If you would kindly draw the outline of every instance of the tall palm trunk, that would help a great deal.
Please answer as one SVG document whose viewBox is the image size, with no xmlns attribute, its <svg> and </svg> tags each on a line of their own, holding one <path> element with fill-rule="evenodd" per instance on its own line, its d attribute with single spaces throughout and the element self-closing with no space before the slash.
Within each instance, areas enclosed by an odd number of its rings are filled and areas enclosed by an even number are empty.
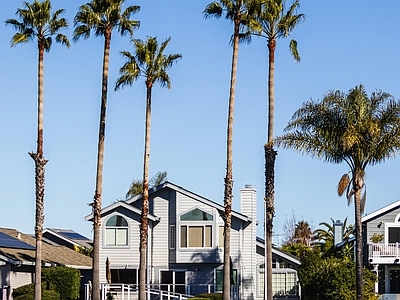
<svg viewBox="0 0 400 300">
<path fill-rule="evenodd" d="M 146 83 L 147 89 L 146 109 L 145 132 L 145 142 L 144 157 L 143 180 L 143 191 L 142 204 L 140 230 L 140 256 L 139 279 L 139 300 L 146 300 L 146 269 L 147 265 L 146 263 L 148 235 L 148 222 L 149 200 L 148 184 L 149 178 L 150 142 L 151 111 L 151 99 L 152 83 Z"/>
<path fill-rule="evenodd" d="M 38 123 L 37 128 L 38 132 L 37 141 L 37 153 L 31 152 L 29 154 L 35 162 L 35 178 L 36 200 L 35 233 L 36 240 L 35 263 L 35 283 L 34 287 L 35 291 L 35 300 L 41 300 L 41 276 L 42 254 L 42 237 L 44 218 L 44 201 L 45 179 L 45 165 L 48 161 L 43 158 L 43 107 L 44 97 L 43 92 L 44 82 L 43 75 L 44 47 L 39 40 L 38 45 L 39 52 L 38 57 Z"/>
<path fill-rule="evenodd" d="M 94 233 L 93 244 L 93 275 L 92 298 L 94 300 L 100 300 L 100 264 L 99 260 L 100 240 L 101 218 L 102 188 L 103 165 L 104 153 L 105 128 L 106 120 L 106 110 L 107 98 L 108 78 L 109 56 L 111 37 L 111 29 L 105 31 L 105 37 L 103 61 L 102 91 L 99 131 L 97 165 L 96 182 L 96 189 L 92 206 L 94 220 L 93 229 Z"/>
<path fill-rule="evenodd" d="M 225 209 L 224 214 L 224 262 L 223 285 L 223 300 L 229 300 L 230 298 L 231 271 L 230 260 L 230 236 L 232 212 L 232 206 L 233 174 L 233 156 L 232 152 L 233 140 L 234 107 L 235 93 L 236 79 L 238 55 L 239 43 L 239 27 L 240 23 L 239 14 L 234 21 L 234 35 L 232 61 L 231 74 L 230 90 L 228 114 L 227 137 L 227 152 L 226 171 L 224 195 L 224 205 Z"/>
<path fill-rule="evenodd" d="M 362 233 L 361 210 L 361 191 L 364 184 L 363 176 L 363 172 L 360 170 L 356 170 L 354 176 L 353 182 L 354 182 L 353 188 L 355 193 L 354 194 L 355 216 L 356 243 L 356 292 L 357 300 L 363 300 L 363 264 L 362 241 Z"/>
<path fill-rule="evenodd" d="M 268 41 L 269 57 L 268 88 L 268 133 L 267 142 L 264 146 L 265 156 L 265 232 L 265 285 L 264 299 L 273 300 L 272 289 L 272 244 L 273 224 L 273 220 L 275 212 L 274 201 L 274 173 L 275 161 L 277 153 L 273 147 L 274 121 L 274 55 L 276 47 L 276 39 L 272 39 Z"/>
</svg>

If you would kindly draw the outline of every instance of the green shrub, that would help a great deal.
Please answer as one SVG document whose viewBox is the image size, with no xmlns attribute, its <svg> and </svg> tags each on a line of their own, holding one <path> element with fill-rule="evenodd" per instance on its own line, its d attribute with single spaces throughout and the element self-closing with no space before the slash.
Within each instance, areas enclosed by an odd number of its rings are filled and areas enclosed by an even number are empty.
<svg viewBox="0 0 400 300">
<path fill-rule="evenodd" d="M 34 284 L 29 284 L 17 288 L 13 291 L 12 295 L 14 300 L 34 300 Z M 46 290 L 42 288 L 41 295 L 42 293 L 42 300 L 60 300 L 60 294 L 55 291 L 51 290 Z"/>
<path fill-rule="evenodd" d="M 355 272 L 356 270 L 355 263 L 349 259 L 343 259 L 331 257 L 326 259 L 322 259 L 314 255 L 310 255 L 309 257 L 303 257 L 299 271 L 299 277 L 302 288 L 302 299 L 311 300 L 317 300 L 321 299 L 330 300 L 352 300 L 356 299 L 356 285 Z M 364 296 L 364 300 L 377 300 L 373 290 L 376 278 L 375 274 L 364 268 L 364 284 L 363 282 Z"/>
<path fill-rule="evenodd" d="M 222 300 L 222 293 L 204 293 L 206 294 L 202 294 L 196 295 L 196 298 L 200 298 L 204 300 L 206 297 L 206 299 L 215 300 Z M 192 297 L 191 299 L 193 299 Z"/>
<path fill-rule="evenodd" d="M 56 266 L 58 267 L 53 267 L 42 270 L 42 280 L 46 285 L 47 289 L 53 290 L 59 293 L 61 297 L 61 300 L 74 300 L 79 298 L 80 286 L 80 274 L 79 270 L 72 268 L 61 266 Z"/>
</svg>

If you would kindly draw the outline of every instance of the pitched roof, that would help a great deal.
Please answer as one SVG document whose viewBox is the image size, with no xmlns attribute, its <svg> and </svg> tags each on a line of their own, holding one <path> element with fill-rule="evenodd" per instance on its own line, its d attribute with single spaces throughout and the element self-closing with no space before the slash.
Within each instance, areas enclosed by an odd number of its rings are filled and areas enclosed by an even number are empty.
<svg viewBox="0 0 400 300">
<path fill-rule="evenodd" d="M 123 207 L 139 215 L 141 214 L 141 210 L 134 206 L 126 202 L 128 201 L 118 201 L 106 207 L 101 210 L 101 214 L 103 214 L 113 210 L 118 207 Z M 148 219 L 156 222 L 159 221 L 159 217 L 157 217 L 151 214 L 148 214 Z M 86 221 L 91 221 L 93 218 L 93 214 L 89 214 L 91 215 L 87 215 L 85 218 Z"/>
<path fill-rule="evenodd" d="M 397 201 L 392 203 L 384 207 L 373 212 L 362 217 L 362 223 L 372 220 L 382 215 L 394 210 L 398 208 L 400 208 L 400 200 Z"/>
<path fill-rule="evenodd" d="M 92 261 L 90 257 L 86 256 L 64 246 L 57 246 L 51 245 L 43 241 L 42 244 L 42 261 L 45 266 L 58 265 L 66 266 L 81 269 L 91 269 Z M 29 245 L 33 246 L 30 250 L 22 247 L 8 247 L 0 246 L 0 259 L 15 265 L 35 265 L 35 250 L 36 240 L 32 236 L 18 232 L 16 229 L 0 228 L 0 232 L 10 237 L 18 240 Z"/>
<path fill-rule="evenodd" d="M 273 246 L 272 249 L 272 253 L 285 259 L 291 262 L 296 265 L 300 265 L 301 263 L 299 258 L 298 257 L 286 252 L 279 249 Z M 257 237 L 256 242 L 257 240 L 257 246 L 261 247 L 261 248 L 265 249 L 265 243 L 264 239 Z"/>
<path fill-rule="evenodd" d="M 216 209 L 220 212 L 224 212 L 224 206 L 217 203 L 183 188 L 170 182 L 166 181 L 166 182 L 156 187 L 149 190 L 149 194 L 151 194 L 155 193 L 160 190 L 165 188 L 169 188 L 178 192 L 194 199 L 200 202 L 210 206 Z M 255 221 L 245 215 L 235 211 L 232 211 L 232 216 L 237 218 L 243 221 L 248 222 Z M 131 204 L 132 203 L 137 201 L 141 199 L 142 197 L 143 196 L 139 195 L 125 201 L 125 203 Z"/>
<path fill-rule="evenodd" d="M 57 245 L 57 243 L 54 243 L 49 235 L 54 236 L 72 245 L 75 245 L 84 247 L 88 248 L 92 247 L 92 240 L 72 230 L 66 229 L 47 228 L 43 230 L 44 240 L 46 235 L 46 242 L 48 238 L 49 240 L 48 242 L 54 245 Z"/>
</svg>

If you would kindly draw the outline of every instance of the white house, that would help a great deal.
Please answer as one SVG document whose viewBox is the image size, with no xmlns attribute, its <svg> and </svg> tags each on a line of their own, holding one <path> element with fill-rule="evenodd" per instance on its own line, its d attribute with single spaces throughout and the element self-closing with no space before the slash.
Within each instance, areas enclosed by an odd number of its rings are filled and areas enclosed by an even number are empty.
<svg viewBox="0 0 400 300">
<path fill-rule="evenodd" d="M 220 215 L 225 211 L 223 206 L 174 184 L 169 181 L 149 191 L 149 229 L 147 259 L 147 284 L 176 292 L 194 295 L 202 293 L 222 291 L 223 261 L 223 220 Z M 101 214 L 102 222 L 100 244 L 100 263 L 104 262 L 104 268 L 100 268 L 100 281 L 106 284 L 106 261 L 108 257 L 111 271 L 111 282 L 137 284 L 139 263 L 139 230 L 141 207 L 141 194 L 131 199 L 114 203 L 102 209 Z M 240 190 L 240 212 L 232 211 L 231 248 L 232 274 L 231 283 L 236 288 L 239 299 L 262 299 L 264 292 L 264 241 L 256 236 L 256 215 L 257 191 L 249 185 Z M 296 268 L 300 263 L 298 259 L 274 248 L 273 256 L 274 260 L 273 288 L 275 297 L 298 299 L 298 282 Z M 85 220 L 92 220 L 93 216 L 89 215 Z"/>
</svg>

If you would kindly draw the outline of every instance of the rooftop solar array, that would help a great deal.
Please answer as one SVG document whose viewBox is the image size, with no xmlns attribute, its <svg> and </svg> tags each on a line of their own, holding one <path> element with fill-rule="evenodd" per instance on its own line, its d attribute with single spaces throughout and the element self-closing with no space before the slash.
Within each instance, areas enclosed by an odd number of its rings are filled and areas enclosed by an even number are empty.
<svg viewBox="0 0 400 300">
<path fill-rule="evenodd" d="M 69 231 L 60 231 L 59 234 L 63 235 L 71 239 L 78 239 L 83 240 L 87 240 L 89 239 L 83 236 L 78 233 Z"/>
<path fill-rule="evenodd" d="M 16 238 L 10 236 L 4 233 L 0 232 L 0 247 L 9 248 L 13 248 L 31 250 L 35 250 L 35 247 L 23 241 Z"/>
</svg>

